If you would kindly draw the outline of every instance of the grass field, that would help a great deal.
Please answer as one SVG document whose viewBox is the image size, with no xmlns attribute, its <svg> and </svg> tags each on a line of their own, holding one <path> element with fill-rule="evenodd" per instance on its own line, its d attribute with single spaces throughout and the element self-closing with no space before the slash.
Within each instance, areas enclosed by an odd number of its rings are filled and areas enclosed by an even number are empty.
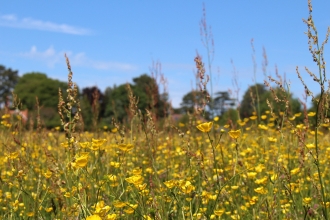
<svg viewBox="0 0 330 220">
<path fill-rule="evenodd" d="M 25 129 L 19 116 L 4 113 L 1 118 L 0 140 L 1 144 L 0 163 L 0 219 L 190 219 L 329 219 L 329 201 L 330 181 L 329 169 L 330 149 L 329 122 L 327 114 L 329 106 L 325 63 L 323 52 L 330 30 L 324 42 L 319 44 L 317 32 L 313 22 L 311 3 L 309 2 L 310 16 L 305 22 L 308 28 L 309 50 L 319 69 L 317 74 L 309 72 L 310 76 L 320 85 L 320 96 L 314 100 L 317 104 L 316 112 L 302 111 L 293 115 L 289 114 L 288 105 L 283 112 L 271 107 L 265 112 L 220 125 L 219 117 L 207 121 L 203 119 L 202 114 L 190 114 L 188 123 L 178 123 L 169 117 L 160 122 L 154 119 L 151 111 L 143 115 L 136 106 L 137 98 L 130 94 L 130 119 L 125 125 L 113 120 L 112 124 L 93 133 L 79 130 L 80 108 L 77 98 L 77 88 L 72 81 L 72 74 L 68 57 L 67 62 L 69 71 L 68 82 L 69 87 L 67 97 L 59 93 L 59 113 L 61 117 L 62 126 L 52 130 L 43 129 L 38 119 L 36 129 Z M 274 83 L 282 89 L 284 95 L 287 91 L 282 83 L 273 79 L 269 83 Z M 198 71 L 203 71 L 202 60 L 195 59 Z M 308 87 L 298 72 L 298 76 L 309 94 Z M 287 103 L 285 96 L 277 102 Z M 73 108 L 78 109 L 74 114 L 70 113 Z"/>
</svg>

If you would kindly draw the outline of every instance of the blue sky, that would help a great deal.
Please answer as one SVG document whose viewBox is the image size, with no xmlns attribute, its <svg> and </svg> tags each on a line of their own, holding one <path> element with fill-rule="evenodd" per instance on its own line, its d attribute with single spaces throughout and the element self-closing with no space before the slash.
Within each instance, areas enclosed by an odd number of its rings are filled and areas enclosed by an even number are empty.
<svg viewBox="0 0 330 220">
<path fill-rule="evenodd" d="M 266 50 L 268 59 L 267 75 L 275 76 L 275 64 L 282 76 L 286 75 L 286 79 L 291 82 L 291 90 L 297 98 L 303 98 L 304 90 L 295 73 L 296 66 L 298 66 L 303 77 L 313 92 L 318 93 L 317 84 L 311 80 L 304 70 L 305 65 L 316 73 L 317 67 L 313 62 L 309 53 L 306 34 L 307 28 L 301 19 L 308 17 L 307 0 L 272 0 L 182 1 L 169 0 L 165 1 L 138 0 L 124 1 L 31 1 L 0 1 L 0 64 L 19 70 L 20 75 L 32 71 L 46 73 L 49 77 L 66 81 L 67 75 L 64 53 L 68 54 L 74 74 L 73 79 L 79 87 L 98 86 L 103 92 L 106 87 L 128 82 L 144 73 L 149 73 L 153 62 L 161 62 L 162 72 L 167 80 L 170 99 L 174 107 L 179 107 L 183 95 L 190 91 L 196 85 L 194 59 L 197 50 L 207 66 L 207 52 L 201 40 L 200 23 L 203 16 L 203 2 L 205 3 L 207 24 L 212 28 L 214 43 L 214 58 L 212 64 L 212 77 L 213 91 L 238 91 L 232 83 L 235 75 L 239 89 L 238 97 L 241 98 L 248 86 L 254 84 L 254 79 L 251 42 L 253 37 L 257 67 L 256 81 L 262 83 L 264 78 L 262 71 L 263 46 Z M 320 40 L 324 39 L 327 27 L 330 26 L 330 1 L 313 1 L 313 17 L 319 32 Z M 326 46 L 325 55 L 326 60 L 329 50 Z M 235 74 L 231 61 L 232 60 L 235 66 Z M 234 97 L 238 94 L 233 92 Z"/>
</svg>

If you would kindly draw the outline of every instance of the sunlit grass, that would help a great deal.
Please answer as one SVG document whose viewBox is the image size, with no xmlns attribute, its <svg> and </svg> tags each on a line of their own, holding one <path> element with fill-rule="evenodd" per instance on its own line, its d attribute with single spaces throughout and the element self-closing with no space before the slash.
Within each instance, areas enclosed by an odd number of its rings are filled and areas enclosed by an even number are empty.
<svg viewBox="0 0 330 220">
<path fill-rule="evenodd" d="M 286 104 L 284 111 L 275 109 L 268 103 L 269 109 L 265 112 L 254 112 L 252 116 L 223 124 L 218 115 L 212 120 L 206 120 L 201 116 L 209 98 L 206 89 L 207 80 L 201 77 L 204 101 L 198 111 L 200 115 L 188 115 L 189 119 L 186 123 L 172 121 L 170 117 L 166 118 L 162 122 L 156 121 L 148 109 L 143 115 L 137 107 L 138 100 L 128 85 L 130 108 L 130 116 L 127 124 L 122 124 L 113 119 L 112 124 L 92 133 L 78 130 L 81 117 L 80 103 L 77 99 L 77 88 L 72 81 L 72 75 L 69 59 L 66 59 L 69 71 L 67 97 L 59 93 L 59 110 L 62 126 L 51 130 L 42 129 L 39 121 L 36 129 L 24 130 L 21 117 L 4 113 L 1 118 L 0 140 L 1 144 L 0 163 L 0 219 L 86 219 L 90 220 L 111 219 L 328 219 L 329 195 L 329 167 L 330 151 L 329 120 L 324 114 L 328 108 L 324 86 L 326 73 L 322 50 L 310 51 L 320 67 L 320 77 L 310 74 L 320 83 L 321 92 L 316 113 L 304 111 L 292 113 L 288 110 L 289 100 L 284 99 L 289 92 L 281 82 L 269 77 L 270 81 L 280 87 L 284 95 L 279 98 L 274 94 L 276 100 Z M 309 28 L 308 37 L 318 46 L 318 41 L 310 30 L 315 28 L 311 18 L 306 21 Z M 195 59 L 199 72 L 206 73 L 200 56 Z M 298 74 L 308 93 L 308 89 Z"/>
<path fill-rule="evenodd" d="M 163 134 L 158 133 L 154 139 L 154 146 L 150 146 L 142 130 L 132 134 L 134 143 L 128 143 L 130 139 L 129 129 L 123 137 L 116 130 L 103 132 L 98 139 L 94 139 L 92 133 L 83 132 L 72 143 L 68 143 L 64 133 L 55 130 L 41 133 L 28 132 L 18 135 L 5 128 L 1 130 L 2 144 L 4 153 L 1 157 L 1 215 L 6 219 L 13 219 L 35 217 L 46 219 L 77 217 L 83 219 L 93 215 L 106 219 L 155 219 L 202 219 L 206 218 L 217 219 L 263 219 L 272 216 L 279 218 L 296 219 L 303 216 L 321 218 L 322 201 L 320 195 L 320 187 L 314 159 L 315 152 L 314 137 L 314 130 L 305 128 L 300 124 L 292 125 L 295 121 L 288 123 L 282 128 L 283 138 L 279 138 L 280 133 L 272 122 L 272 116 L 267 113 L 260 124 L 256 124 L 254 119 L 247 119 L 239 129 L 221 128 L 216 121 L 200 124 L 196 120 L 189 124 L 181 124 L 180 128 L 183 133 L 180 137 L 179 133 Z M 329 124 L 324 124 L 319 132 L 320 166 L 325 187 L 328 192 L 329 179 L 327 162 L 330 157 L 330 148 L 328 130 Z M 75 155 L 68 157 L 67 153 L 70 147 L 75 149 Z M 304 145 L 296 134 L 304 134 Z M 8 120 L 5 115 L 2 120 Z"/>
</svg>

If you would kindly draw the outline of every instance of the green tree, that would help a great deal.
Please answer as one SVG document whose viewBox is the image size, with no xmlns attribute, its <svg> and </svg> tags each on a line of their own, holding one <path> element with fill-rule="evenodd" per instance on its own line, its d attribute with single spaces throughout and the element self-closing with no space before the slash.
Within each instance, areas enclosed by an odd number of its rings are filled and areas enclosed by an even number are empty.
<svg viewBox="0 0 330 220">
<path fill-rule="evenodd" d="M 35 109 L 36 101 L 36 97 L 38 97 L 39 103 L 41 116 L 45 124 L 48 128 L 60 125 L 60 120 L 57 109 L 58 107 L 58 91 L 61 87 L 63 94 L 66 94 L 67 84 L 58 80 L 48 78 L 46 74 L 36 72 L 32 72 L 23 75 L 19 80 L 15 87 L 14 91 L 22 103 L 23 109 L 26 108 L 32 113 Z"/>
<path fill-rule="evenodd" d="M 139 97 L 139 103 L 142 108 L 141 110 L 144 110 L 146 105 L 147 109 L 148 109 L 152 111 L 156 117 L 163 117 L 167 114 L 167 110 L 166 108 L 168 100 L 168 95 L 167 93 L 163 94 L 160 94 L 158 85 L 155 79 L 151 77 L 146 74 L 142 74 L 142 75 L 138 77 L 133 79 L 134 84 L 132 88 L 133 91 L 136 96 Z"/>
<path fill-rule="evenodd" d="M 221 115 L 220 119 L 219 124 L 223 125 L 232 123 L 235 124 L 236 124 L 238 119 L 239 114 L 238 110 L 231 108 L 230 108 L 222 115 Z"/>
<path fill-rule="evenodd" d="M 113 88 L 109 87 L 106 89 L 105 94 L 105 100 L 106 104 L 105 111 L 105 117 L 108 118 L 108 122 L 110 122 L 112 117 L 120 121 L 122 121 L 128 114 L 128 109 L 129 103 L 128 94 L 126 89 L 126 85 L 123 84 L 119 86 L 114 86 Z"/>
<path fill-rule="evenodd" d="M 182 113 L 188 113 L 186 112 L 193 113 L 197 109 L 198 105 L 200 105 L 202 101 L 203 96 L 202 92 L 194 90 L 192 90 L 183 96 L 182 101 L 180 104 Z"/>
<path fill-rule="evenodd" d="M 220 91 L 216 93 L 215 92 L 215 97 L 213 102 L 214 106 L 214 111 L 216 114 L 217 115 L 222 115 L 229 109 L 228 106 L 232 107 L 231 108 L 235 106 L 236 99 L 232 99 L 227 91 Z"/>
<path fill-rule="evenodd" d="M 189 112 L 189 113 L 193 113 L 198 109 L 196 108 L 201 107 L 203 106 L 203 102 L 205 98 L 205 93 L 202 91 L 196 90 L 192 90 L 183 96 L 182 101 L 180 104 L 181 108 L 181 113 L 184 113 L 182 114 Z M 210 103 L 207 103 L 205 107 L 204 105 L 205 114 L 205 118 L 208 119 L 210 116 Z"/>
<path fill-rule="evenodd" d="M 270 110 L 269 105 L 268 107 L 267 100 L 268 100 L 272 107 L 274 112 L 277 113 L 285 110 L 285 102 L 277 102 L 274 97 L 274 94 L 281 100 L 285 99 L 289 101 L 288 110 L 289 114 L 293 114 L 301 111 L 301 105 L 298 99 L 294 98 L 293 97 L 292 93 L 283 92 L 280 88 L 274 88 L 274 93 L 269 90 L 262 84 L 255 84 L 257 85 L 250 86 L 245 93 L 242 101 L 240 107 L 240 114 L 241 118 L 249 117 L 249 116 L 253 115 L 253 112 L 257 112 L 259 108 L 261 114 L 265 113 L 265 111 Z M 256 93 L 256 89 L 258 90 L 259 98 L 259 102 L 257 102 Z"/>
<path fill-rule="evenodd" d="M 269 109 L 265 100 L 260 99 L 260 103 L 257 103 L 256 90 L 258 90 L 259 98 L 262 94 L 266 94 L 268 92 L 267 91 L 266 87 L 262 84 L 255 84 L 257 85 L 250 86 L 247 90 L 243 96 L 243 98 L 240 104 L 240 114 L 241 118 L 243 118 L 248 117 L 252 115 L 252 113 L 257 111 L 258 107 L 257 105 L 259 104 L 260 111 L 263 112 Z"/>
<path fill-rule="evenodd" d="M 156 81 L 151 77 L 145 74 L 133 79 L 134 84 L 129 84 L 132 90 L 134 95 L 138 98 L 138 108 L 144 113 L 146 109 L 152 111 L 156 117 L 164 117 L 166 113 L 166 109 L 168 96 L 167 94 L 160 94 Z M 123 121 L 129 114 L 129 101 L 127 89 L 125 84 L 120 85 L 112 87 L 107 87 L 104 93 L 104 103 L 105 107 L 104 112 L 105 121 L 110 122 L 112 116 L 118 120 Z"/>
<path fill-rule="evenodd" d="M 101 118 L 104 113 L 104 95 L 98 87 L 94 86 L 92 87 L 86 87 L 82 89 L 80 101 L 82 112 L 83 119 L 84 123 L 84 128 L 89 130 L 93 127 L 95 129 Z"/>
<path fill-rule="evenodd" d="M 0 106 L 1 106 L 7 102 L 8 100 L 9 102 L 12 95 L 12 92 L 19 79 L 18 72 L 16 69 L 15 71 L 10 68 L 8 69 L 4 66 L 0 65 Z"/>
</svg>

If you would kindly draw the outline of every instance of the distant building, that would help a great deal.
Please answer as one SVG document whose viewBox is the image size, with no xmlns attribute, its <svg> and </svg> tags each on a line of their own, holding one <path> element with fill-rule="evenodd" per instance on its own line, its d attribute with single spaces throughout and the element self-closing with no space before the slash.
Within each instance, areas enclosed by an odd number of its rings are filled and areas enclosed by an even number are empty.
<svg viewBox="0 0 330 220">
<path fill-rule="evenodd" d="M 26 110 L 20 110 L 16 109 L 14 110 L 10 110 L 7 112 L 11 115 L 18 115 L 20 116 L 23 123 L 23 124 L 27 124 L 26 123 L 28 119 L 28 112 L 27 108 Z"/>
</svg>

